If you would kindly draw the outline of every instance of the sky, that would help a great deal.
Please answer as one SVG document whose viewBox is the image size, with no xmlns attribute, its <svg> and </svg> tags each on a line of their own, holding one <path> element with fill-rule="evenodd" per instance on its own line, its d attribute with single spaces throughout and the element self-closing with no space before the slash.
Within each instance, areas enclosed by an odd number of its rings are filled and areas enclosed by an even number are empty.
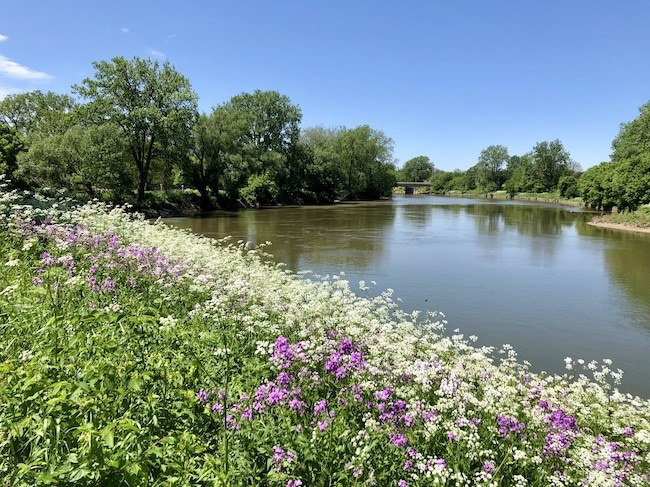
<svg viewBox="0 0 650 487">
<path fill-rule="evenodd" d="M 302 128 L 321 126 L 331 128 L 367 125 L 393 139 L 397 167 L 413 157 L 428 156 L 438 170 L 465 170 L 476 164 L 481 151 L 491 145 L 507 146 L 510 155 L 525 155 L 539 142 L 558 139 L 584 170 L 609 159 L 612 143 L 622 124 L 638 117 L 640 107 L 650 101 L 650 0 L 373 0 L 268 0 L 226 1 L 112 0 L 108 2 L 69 0 L 0 0 L 0 96 L 35 90 L 72 94 L 71 87 L 94 75 L 93 62 L 120 57 L 167 61 L 189 80 L 199 99 L 199 111 L 207 113 L 239 93 L 274 89 L 302 109 Z"/>
</svg>

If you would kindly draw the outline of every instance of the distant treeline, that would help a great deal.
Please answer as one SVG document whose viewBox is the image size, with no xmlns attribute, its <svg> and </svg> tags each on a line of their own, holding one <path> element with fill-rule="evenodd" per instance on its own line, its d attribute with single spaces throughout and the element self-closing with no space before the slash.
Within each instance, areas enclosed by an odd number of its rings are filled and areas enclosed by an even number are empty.
<svg viewBox="0 0 650 487">
<path fill-rule="evenodd" d="M 350 128 L 301 127 L 302 110 L 286 96 L 274 91 L 244 92 L 219 105 L 209 113 L 198 113 L 198 97 L 187 80 L 169 64 L 135 58 L 131 61 L 118 56 L 111 61 L 94 62 L 95 74 L 71 88 L 72 95 L 38 91 L 9 95 L 0 101 L 0 172 L 20 188 L 64 192 L 78 198 L 95 198 L 116 203 L 130 202 L 140 207 L 152 204 L 153 190 L 183 189 L 203 208 L 282 204 L 329 203 L 338 200 L 375 199 L 390 196 L 397 181 L 431 181 L 433 193 L 453 191 L 487 193 L 503 189 L 509 193 L 558 191 L 565 198 L 581 197 L 587 205 L 600 208 L 634 209 L 650 201 L 650 103 L 642 107 L 639 118 L 623 126 L 613 145 L 612 159 L 582 173 L 559 140 L 537 143 L 528 154 L 511 156 L 503 145 L 492 145 L 481 151 L 476 164 L 465 171 L 438 171 L 427 156 L 414 157 L 397 170 L 391 138 L 367 125 Z"/>
</svg>

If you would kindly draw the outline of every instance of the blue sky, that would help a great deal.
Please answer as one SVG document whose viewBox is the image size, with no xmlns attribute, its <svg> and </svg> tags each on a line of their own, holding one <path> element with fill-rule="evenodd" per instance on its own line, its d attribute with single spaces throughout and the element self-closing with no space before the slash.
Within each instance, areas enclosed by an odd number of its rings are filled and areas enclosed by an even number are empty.
<svg viewBox="0 0 650 487">
<path fill-rule="evenodd" d="M 205 113 L 237 94 L 256 90 L 277 90 L 303 109 L 302 126 L 353 127 L 366 124 L 392 138 L 398 166 L 414 156 L 427 155 L 439 170 L 466 169 L 475 164 L 482 149 L 498 143 L 507 147 L 511 155 L 528 153 L 537 142 L 558 139 L 584 169 L 609 159 L 611 144 L 621 124 L 637 118 L 639 107 L 650 101 L 650 1 L 646 0 L 425 0 L 375 1 L 357 0 L 198 1 L 138 0 L 87 1 L 0 0 L 0 96 L 34 89 L 70 94 L 70 87 L 93 75 L 92 62 L 120 56 L 167 60 L 188 79 L 199 96 L 199 109 Z"/>
</svg>

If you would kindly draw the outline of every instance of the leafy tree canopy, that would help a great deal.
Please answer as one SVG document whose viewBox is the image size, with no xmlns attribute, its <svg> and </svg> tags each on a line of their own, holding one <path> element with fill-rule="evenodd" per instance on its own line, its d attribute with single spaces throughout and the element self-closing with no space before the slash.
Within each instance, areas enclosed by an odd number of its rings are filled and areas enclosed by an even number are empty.
<svg viewBox="0 0 650 487">
<path fill-rule="evenodd" d="M 434 171 L 434 165 L 427 156 L 418 156 L 407 161 L 401 169 L 401 176 L 406 181 L 428 181 Z"/>
<path fill-rule="evenodd" d="M 72 114 L 77 104 L 71 96 L 51 92 L 43 93 L 38 90 L 29 92 L 9 95 L 0 101 L 0 119 L 12 127 L 24 137 L 39 138 L 62 133 L 74 124 Z"/>
<path fill-rule="evenodd" d="M 170 153 L 186 152 L 189 145 L 191 127 L 197 115 L 197 96 L 191 88 L 189 81 L 166 62 L 161 65 L 156 61 L 135 58 L 129 61 L 122 57 L 116 57 L 109 61 L 94 62 L 95 77 L 83 79 L 82 84 L 72 87 L 74 91 L 89 102 L 81 108 L 84 120 L 100 124 L 109 122 L 119 127 L 128 145 L 138 176 L 136 205 L 142 203 L 150 168 L 155 158 L 174 158 Z"/>
</svg>

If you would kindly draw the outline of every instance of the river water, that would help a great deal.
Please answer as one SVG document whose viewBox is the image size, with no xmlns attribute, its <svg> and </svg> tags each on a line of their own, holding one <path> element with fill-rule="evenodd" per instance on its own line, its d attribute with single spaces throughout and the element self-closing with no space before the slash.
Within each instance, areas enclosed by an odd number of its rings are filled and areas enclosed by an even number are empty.
<svg viewBox="0 0 650 487">
<path fill-rule="evenodd" d="M 209 237 L 248 241 L 255 245 L 270 241 L 267 251 L 294 271 L 310 270 L 321 276 L 343 273 L 355 291 L 362 279 L 371 289 L 360 294 L 378 294 L 390 288 L 405 310 L 439 311 L 445 314 L 449 330 L 459 329 L 465 336 L 478 335 L 478 345 L 513 345 L 520 359 L 529 361 L 534 372 L 565 373 L 564 357 L 589 361 L 607 359 L 625 372 L 620 390 L 650 399 L 650 235 L 599 228 L 586 224 L 593 214 L 581 208 L 529 202 L 484 200 L 417 195 L 396 197 L 387 201 L 316 207 L 291 207 L 231 212 L 219 211 L 196 217 L 166 219 L 165 222 Z"/>
</svg>

